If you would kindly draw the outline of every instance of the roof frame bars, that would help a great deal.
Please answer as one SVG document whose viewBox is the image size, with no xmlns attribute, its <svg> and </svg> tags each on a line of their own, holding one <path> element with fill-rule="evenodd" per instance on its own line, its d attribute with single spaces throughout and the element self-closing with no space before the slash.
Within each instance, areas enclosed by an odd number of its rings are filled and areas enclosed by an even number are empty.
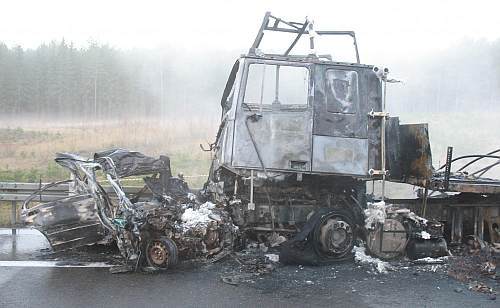
<svg viewBox="0 0 500 308">
<path fill-rule="evenodd" d="M 288 33 L 295 33 L 297 35 L 290 45 L 282 55 L 287 57 L 303 34 L 309 34 L 308 26 L 311 24 L 307 19 L 304 23 L 287 21 L 274 16 L 270 12 L 266 12 L 262 23 L 258 33 L 249 51 L 250 54 L 255 55 L 255 52 L 259 47 L 264 36 L 265 31 L 281 32 Z M 360 57 L 356 37 L 354 31 L 323 31 L 315 31 L 318 36 L 350 36 L 353 40 L 356 58 L 358 65 L 360 62 Z"/>
</svg>

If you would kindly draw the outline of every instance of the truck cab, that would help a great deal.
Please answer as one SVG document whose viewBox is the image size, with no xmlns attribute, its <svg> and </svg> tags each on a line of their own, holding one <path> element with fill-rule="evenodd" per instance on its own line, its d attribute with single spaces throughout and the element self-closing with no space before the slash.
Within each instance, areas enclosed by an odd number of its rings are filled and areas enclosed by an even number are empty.
<svg viewBox="0 0 500 308">
<path fill-rule="evenodd" d="M 225 203 L 232 215 L 233 222 L 241 229 L 269 243 L 282 236 L 299 241 L 313 238 L 314 255 L 323 260 L 340 259 L 349 254 L 352 249 L 356 231 L 364 224 L 363 211 L 366 207 L 366 181 L 390 178 L 391 180 L 418 184 L 427 180 L 432 174 L 431 157 L 426 124 L 400 125 L 398 117 L 390 117 L 385 110 L 385 89 L 388 82 L 388 70 L 360 63 L 355 33 L 351 31 L 316 31 L 312 22 L 308 20 L 302 23 L 286 21 L 267 13 L 250 51 L 238 59 L 233 66 L 221 99 L 221 122 L 215 142 L 209 146 L 214 156 L 205 190 L 215 201 Z M 319 55 L 315 49 L 315 38 L 345 35 L 353 40 L 356 63 L 343 62 L 326 55 Z M 283 53 L 266 53 L 259 49 L 264 32 L 295 33 L 295 38 Z M 299 39 L 309 38 L 309 53 L 303 55 L 291 54 Z M 300 256 L 310 255 L 301 251 Z"/>
<path fill-rule="evenodd" d="M 218 142 L 218 164 L 229 169 L 253 169 L 258 171 L 349 176 L 363 179 L 370 177 L 370 170 L 380 170 L 380 119 L 368 116 L 372 112 L 380 112 L 382 100 L 381 81 L 373 70 L 373 66 L 358 64 L 336 62 L 311 56 L 297 57 L 245 55 L 241 57 L 233 68 L 234 80 L 229 86 L 228 95 L 223 100 L 223 123 Z"/>
</svg>

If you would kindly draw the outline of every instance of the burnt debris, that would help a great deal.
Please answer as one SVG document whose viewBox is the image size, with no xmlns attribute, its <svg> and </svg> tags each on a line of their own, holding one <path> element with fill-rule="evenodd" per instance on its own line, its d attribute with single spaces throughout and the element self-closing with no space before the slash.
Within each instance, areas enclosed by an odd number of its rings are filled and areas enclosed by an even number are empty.
<svg viewBox="0 0 500 308">
<path fill-rule="evenodd" d="M 44 233 L 55 251 L 91 244 L 115 241 L 128 269 L 135 269 L 146 266 L 163 269 L 174 266 L 181 259 L 204 258 L 215 257 L 231 248 L 238 231 L 232 223 L 228 213 L 211 202 L 201 202 L 195 194 L 191 193 L 186 182 L 180 178 L 172 176 L 168 157 L 162 156 L 157 159 L 138 152 L 118 149 L 96 153 L 91 160 L 67 153 L 57 154 L 56 163 L 69 169 L 74 180 L 74 195 L 60 200 L 29 207 L 29 202 L 23 205 L 23 219 Z M 121 182 L 128 177 L 147 175 L 144 179 L 145 187 L 132 196 L 127 196 Z M 103 182 L 107 182 L 113 190 L 104 189 Z"/>
</svg>

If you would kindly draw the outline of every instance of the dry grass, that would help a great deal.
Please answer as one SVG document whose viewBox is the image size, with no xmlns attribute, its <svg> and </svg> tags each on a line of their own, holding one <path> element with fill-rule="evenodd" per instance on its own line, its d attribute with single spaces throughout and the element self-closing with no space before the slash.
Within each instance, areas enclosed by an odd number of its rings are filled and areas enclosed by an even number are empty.
<svg viewBox="0 0 500 308">
<path fill-rule="evenodd" d="M 162 154 L 170 156 L 174 173 L 182 172 L 190 183 L 199 186 L 206 178 L 199 176 L 207 173 L 210 161 L 210 154 L 201 150 L 198 144 L 213 140 L 218 124 L 216 120 L 201 118 L 189 118 L 185 119 L 173 119 L 161 121 L 152 119 L 129 121 L 106 121 L 93 123 L 37 122 L 18 122 L 16 128 L 0 128 L 0 143 L 1 147 L 0 156 L 0 181 L 6 179 L 7 175 L 17 174 L 21 177 L 26 177 L 26 173 L 30 176 L 41 176 L 43 180 L 55 180 L 64 175 L 63 169 L 55 166 L 52 162 L 56 152 L 73 152 L 87 156 L 96 151 L 112 148 L 123 148 L 140 151 L 148 155 L 155 156 Z"/>
<path fill-rule="evenodd" d="M 199 145 L 212 141 L 216 133 L 218 122 L 216 117 L 203 117 L 199 116 L 157 120 L 153 119 L 121 120 L 90 122 L 82 120 L 67 120 L 35 121 L 27 119 L 11 121 L 5 120 L 0 121 L 0 180 L 22 180 L 31 179 L 54 180 L 65 176 L 64 170 L 53 163 L 54 152 L 73 152 L 87 155 L 100 150 L 119 147 L 136 150 L 152 156 L 166 154 L 171 157 L 174 172 L 181 172 L 185 174 L 190 183 L 199 186 L 206 179 L 202 177 L 189 177 L 207 174 L 211 155 L 200 150 Z M 428 122 L 435 167 L 445 162 L 446 147 L 450 145 L 454 146 L 454 156 L 469 154 L 480 154 L 500 147 L 500 124 L 497 113 L 476 112 L 472 113 L 437 114 L 407 114 L 399 115 L 402 123 Z M 500 171 L 490 173 L 500 177 Z"/>
<path fill-rule="evenodd" d="M 10 226 L 11 224 L 11 206 L 12 206 L 10 202 L 0 202 L 0 227 Z M 21 205 L 18 201 L 17 206 L 17 214 L 18 212 L 17 220 L 19 223 L 19 214 Z"/>
<path fill-rule="evenodd" d="M 53 162 L 55 152 L 73 152 L 87 156 L 96 151 L 117 147 L 140 151 L 148 155 L 157 156 L 164 154 L 170 156 L 174 175 L 182 171 L 191 187 L 201 187 L 206 180 L 211 158 L 209 153 L 201 151 L 199 144 L 205 144 L 213 141 L 218 125 L 217 119 L 202 118 L 195 118 L 160 120 L 149 119 L 145 120 L 139 120 L 103 121 L 91 123 L 79 121 L 48 121 L 18 120 L 14 122 L 0 121 L 0 181 L 37 181 L 41 178 L 43 182 L 53 181 L 68 178 L 69 174 L 66 170 Z M 8 226 L 10 221 L 10 202 L 0 202 L 0 226 Z"/>
<path fill-rule="evenodd" d="M 122 120 L 90 122 L 82 120 L 67 120 L 37 121 L 26 119 L 0 120 L 0 181 L 12 180 L 21 181 L 37 181 L 41 177 L 43 181 L 51 181 L 69 177 L 67 171 L 53 163 L 54 153 L 59 152 L 73 152 L 87 155 L 100 150 L 119 147 L 138 151 L 154 156 L 165 154 L 170 156 L 174 173 L 183 172 L 191 187 L 200 187 L 206 179 L 211 157 L 209 153 L 200 150 L 199 144 L 214 140 L 219 120 L 215 117 L 182 117 L 184 118 Z M 428 122 L 435 167 L 445 161 L 446 147 L 450 145 L 454 146 L 454 156 L 474 153 L 480 154 L 500 147 L 500 124 L 498 113 L 471 113 L 439 114 L 400 114 L 401 123 Z M 10 207 L 0 203 L 0 226 L 9 220 Z M 500 167 L 490 174 L 490 176 L 500 177 Z"/>
</svg>

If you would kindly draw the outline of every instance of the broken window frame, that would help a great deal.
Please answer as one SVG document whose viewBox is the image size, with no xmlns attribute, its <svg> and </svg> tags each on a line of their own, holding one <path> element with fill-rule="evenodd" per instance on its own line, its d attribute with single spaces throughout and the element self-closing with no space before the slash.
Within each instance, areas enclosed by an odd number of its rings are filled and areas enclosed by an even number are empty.
<svg viewBox="0 0 500 308">
<path fill-rule="evenodd" d="M 239 104 L 244 110 L 251 111 L 265 111 L 278 110 L 283 111 L 306 110 L 312 106 L 312 71 L 311 64 L 277 61 L 266 61 L 250 60 L 245 63 L 244 79 L 242 81 L 240 91 Z M 245 99 L 247 92 L 248 79 L 250 70 L 250 65 L 258 64 L 267 66 L 286 67 L 296 67 L 305 68 L 307 71 L 307 80 L 306 101 L 302 104 L 288 104 L 280 102 L 281 103 L 257 103 L 255 104 L 246 102 Z M 279 73 L 276 81 L 279 83 Z M 278 87 L 278 101 L 279 99 L 279 89 Z M 276 85 L 275 87 L 275 93 L 276 91 Z"/>
<path fill-rule="evenodd" d="M 240 60 L 237 60 L 234 64 L 232 68 L 224 89 L 224 91 L 221 99 L 221 103 L 223 114 L 229 110 L 231 109 L 236 86 L 236 80 L 240 65 Z"/>
</svg>

